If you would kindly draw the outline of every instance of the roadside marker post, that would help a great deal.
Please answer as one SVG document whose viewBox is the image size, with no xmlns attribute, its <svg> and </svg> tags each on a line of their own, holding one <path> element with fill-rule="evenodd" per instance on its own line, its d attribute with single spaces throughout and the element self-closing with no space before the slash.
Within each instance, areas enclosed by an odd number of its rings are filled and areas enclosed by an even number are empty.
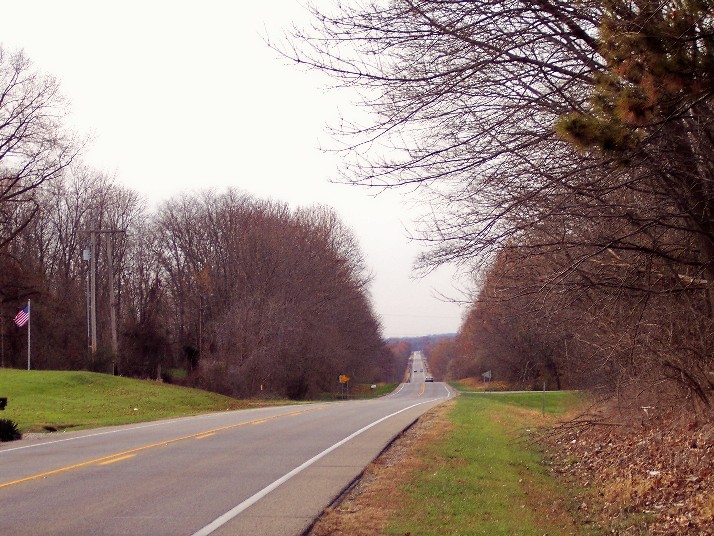
<svg viewBox="0 0 714 536">
<path fill-rule="evenodd" d="M 341 386 L 341 398 L 345 399 L 344 398 L 345 385 L 349 383 L 350 377 L 345 375 L 339 375 L 338 380 Z M 350 391 L 347 388 L 348 392 Z"/>
</svg>

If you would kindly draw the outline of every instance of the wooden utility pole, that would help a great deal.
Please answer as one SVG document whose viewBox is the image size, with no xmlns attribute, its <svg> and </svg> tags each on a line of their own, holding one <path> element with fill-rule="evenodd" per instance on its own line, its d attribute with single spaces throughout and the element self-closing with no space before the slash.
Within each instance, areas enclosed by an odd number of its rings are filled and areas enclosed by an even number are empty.
<svg viewBox="0 0 714 536">
<path fill-rule="evenodd" d="M 112 347 L 112 353 L 114 357 L 114 362 L 113 367 L 115 370 L 116 364 L 116 357 L 118 353 L 117 314 L 117 302 L 114 289 L 114 270 L 112 241 L 111 236 L 107 243 L 107 253 L 109 277 L 110 318 Z"/>
<path fill-rule="evenodd" d="M 199 332 L 198 349 L 199 357 L 203 357 L 202 351 L 203 339 L 203 324 L 204 302 L 204 298 L 202 294 L 200 296 L 199 319 Z"/>
<path fill-rule="evenodd" d="M 98 234 L 109 234 L 110 236 L 107 242 L 107 261 L 109 273 L 110 324 L 111 328 L 112 358 L 112 373 L 116 373 L 118 350 L 117 307 L 117 302 L 114 289 L 113 237 L 112 235 L 119 233 L 125 233 L 125 230 L 111 230 L 89 229 L 90 237 L 91 258 L 90 259 L 90 297 L 91 351 L 93 359 L 97 351 L 97 324 L 96 311 L 97 307 L 96 292 L 96 267 Z"/>
<path fill-rule="evenodd" d="M 97 350 L 97 333 L 96 310 L 96 260 L 97 240 L 96 231 L 90 231 L 90 304 L 91 348 L 91 355 L 93 360 Z"/>
</svg>

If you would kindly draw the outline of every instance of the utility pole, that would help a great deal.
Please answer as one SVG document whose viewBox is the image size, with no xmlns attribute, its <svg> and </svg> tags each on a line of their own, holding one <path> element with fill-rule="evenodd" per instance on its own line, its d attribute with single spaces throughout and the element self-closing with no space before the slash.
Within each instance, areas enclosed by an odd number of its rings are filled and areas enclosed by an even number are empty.
<svg viewBox="0 0 714 536">
<path fill-rule="evenodd" d="M 116 312 L 117 303 L 114 288 L 114 270 L 112 240 L 111 236 L 107 242 L 107 252 L 109 276 L 110 319 L 113 361 L 113 373 L 116 373 L 116 361 L 118 353 L 117 317 L 117 310 Z"/>
<path fill-rule="evenodd" d="M 97 351 L 97 333 L 96 310 L 96 262 L 97 240 L 96 231 L 90 231 L 90 287 L 90 314 L 91 336 L 91 356 L 93 361 Z"/>
<path fill-rule="evenodd" d="M 204 302 L 204 298 L 202 294 L 200 296 L 199 319 L 199 332 L 198 349 L 199 357 L 203 357 L 202 351 L 203 337 L 203 322 Z"/>
<path fill-rule="evenodd" d="M 91 350 L 91 328 L 92 324 L 90 316 L 90 312 L 92 308 L 90 298 L 91 294 L 90 289 L 90 268 L 89 268 L 92 256 L 92 250 L 88 247 L 83 250 L 83 259 L 87 264 L 85 275 L 86 279 L 85 292 L 86 296 L 86 317 L 88 350 Z"/>
<path fill-rule="evenodd" d="M 90 296 L 91 354 L 93 360 L 97 350 L 97 323 L 96 312 L 97 306 L 96 291 L 97 265 L 96 267 L 98 234 L 106 234 L 110 235 L 107 244 L 107 256 L 109 276 L 110 319 L 111 329 L 112 353 L 113 358 L 112 365 L 112 374 L 116 373 L 118 349 L 117 312 L 117 303 L 114 288 L 113 238 L 113 234 L 126 233 L 126 230 L 112 230 L 90 229 L 85 231 L 90 233 Z"/>
</svg>

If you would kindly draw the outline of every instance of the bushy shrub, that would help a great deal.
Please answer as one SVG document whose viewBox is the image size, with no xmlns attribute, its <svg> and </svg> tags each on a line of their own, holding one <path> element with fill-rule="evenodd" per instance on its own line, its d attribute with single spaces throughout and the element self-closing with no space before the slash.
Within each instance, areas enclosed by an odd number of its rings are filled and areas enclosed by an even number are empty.
<svg viewBox="0 0 714 536">
<path fill-rule="evenodd" d="M 17 425 L 14 421 L 7 419 L 0 419 L 0 442 L 11 441 L 21 439 L 22 435 L 19 430 Z"/>
</svg>

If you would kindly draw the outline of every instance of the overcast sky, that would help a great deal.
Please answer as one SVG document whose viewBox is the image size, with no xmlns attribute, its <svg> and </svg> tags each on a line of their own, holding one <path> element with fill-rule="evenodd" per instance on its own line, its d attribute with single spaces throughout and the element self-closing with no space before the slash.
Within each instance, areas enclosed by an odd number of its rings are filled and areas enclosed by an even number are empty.
<svg viewBox="0 0 714 536">
<path fill-rule="evenodd" d="M 356 113 L 348 95 L 326 90 L 325 78 L 300 71 L 275 55 L 264 43 L 263 36 L 277 36 L 294 21 L 305 20 L 305 12 L 296 0 L 273 0 L 269 2 L 132 0 L 111 3 L 94 0 L 25 0 L 4 4 L 0 21 L 0 42 L 6 50 L 23 49 L 39 70 L 57 77 L 71 104 L 71 123 L 80 133 L 91 133 L 93 140 L 84 162 L 117 177 L 118 182 L 141 193 L 153 205 L 180 192 L 230 186 L 261 197 L 268 197 L 301 206 L 317 203 L 333 206 L 356 235 L 374 276 L 371 290 L 376 312 L 381 319 L 385 336 L 413 336 L 457 331 L 463 308 L 440 298 L 439 294 L 462 298 L 451 269 L 442 269 L 424 279 L 414 279 L 412 265 L 422 246 L 407 237 L 420 210 L 415 196 L 393 192 L 382 193 L 331 182 L 337 178 L 337 157 L 320 149 L 332 145 L 325 126 Z"/>
</svg>

